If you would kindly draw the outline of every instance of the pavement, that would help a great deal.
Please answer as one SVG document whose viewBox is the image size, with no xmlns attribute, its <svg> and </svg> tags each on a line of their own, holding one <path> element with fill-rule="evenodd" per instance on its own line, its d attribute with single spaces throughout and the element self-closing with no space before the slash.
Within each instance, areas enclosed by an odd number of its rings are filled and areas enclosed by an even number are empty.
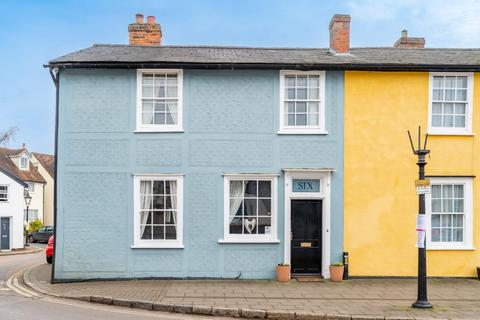
<svg viewBox="0 0 480 320">
<path fill-rule="evenodd" d="M 44 249 L 43 248 L 38 246 L 30 245 L 30 246 L 19 249 L 15 249 L 10 251 L 0 251 L 0 257 L 3 256 L 15 255 L 24 254 L 36 253 L 41 251 Z"/>
<path fill-rule="evenodd" d="M 416 279 L 358 279 L 334 283 L 326 280 L 321 282 L 300 282 L 293 280 L 288 283 L 280 283 L 272 281 L 226 280 L 150 280 L 104 281 L 49 284 L 51 266 L 43 264 L 25 271 L 23 278 L 26 285 L 38 292 L 49 295 L 105 304 L 164 311 L 208 315 L 283 320 L 352 319 L 480 319 L 480 281 L 473 279 L 428 279 L 429 299 L 435 308 L 426 310 L 410 308 L 416 297 Z"/>
<path fill-rule="evenodd" d="M 148 320 L 152 319 L 175 320 L 209 320 L 204 316 L 190 315 L 150 311 L 141 309 L 127 308 L 110 305 L 99 304 L 95 304 L 88 302 L 69 299 L 63 299 L 37 293 L 29 289 L 23 282 L 23 269 L 45 263 L 45 258 L 43 250 L 39 253 L 20 255 L 0 256 L 0 320 L 7 320 L 31 319 L 40 320 L 87 320 L 96 319 L 101 320 L 105 319 L 126 320 Z M 43 245 L 33 244 L 33 246 L 45 247 Z"/>
</svg>

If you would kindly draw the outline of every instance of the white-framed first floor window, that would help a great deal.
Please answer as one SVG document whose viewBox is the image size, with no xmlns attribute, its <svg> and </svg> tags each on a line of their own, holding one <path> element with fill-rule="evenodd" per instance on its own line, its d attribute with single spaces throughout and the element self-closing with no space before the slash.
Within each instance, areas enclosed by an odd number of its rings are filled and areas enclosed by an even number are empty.
<svg viewBox="0 0 480 320">
<path fill-rule="evenodd" d="M 141 132 L 176 132 L 183 131 L 182 119 L 183 107 L 182 97 L 183 93 L 183 72 L 179 69 L 139 69 L 137 72 L 137 88 L 136 111 L 136 131 Z"/>
<path fill-rule="evenodd" d="M 0 185 L 0 202 L 8 202 L 8 185 Z"/>
<path fill-rule="evenodd" d="M 284 134 L 326 134 L 325 123 L 325 71 L 285 71 L 280 71 L 280 120 L 279 133 Z"/>
<path fill-rule="evenodd" d="M 24 221 L 26 221 L 30 222 L 35 221 L 39 219 L 39 213 L 38 209 L 29 209 L 28 212 L 28 220 L 27 217 L 27 211 L 28 210 L 24 209 Z"/>
<path fill-rule="evenodd" d="M 277 233 L 277 175 L 264 174 L 224 174 L 224 238 L 218 242 L 235 242 L 244 243 L 271 242 L 275 243 L 278 242 Z"/>
<path fill-rule="evenodd" d="M 450 135 L 472 135 L 473 92 L 473 73 L 435 73 L 430 73 L 429 86 L 429 134 Z"/>
<path fill-rule="evenodd" d="M 35 183 L 33 182 L 27 182 L 28 188 L 28 192 L 30 193 L 34 193 L 35 191 Z"/>
<path fill-rule="evenodd" d="M 473 203 L 472 178 L 468 177 L 431 177 L 431 193 L 426 196 L 427 228 L 427 249 L 448 250 L 463 250 L 473 249 Z"/>
<path fill-rule="evenodd" d="M 147 248 L 183 248 L 183 175 L 168 174 L 162 175 L 134 175 L 134 243 L 132 247 Z"/>
</svg>

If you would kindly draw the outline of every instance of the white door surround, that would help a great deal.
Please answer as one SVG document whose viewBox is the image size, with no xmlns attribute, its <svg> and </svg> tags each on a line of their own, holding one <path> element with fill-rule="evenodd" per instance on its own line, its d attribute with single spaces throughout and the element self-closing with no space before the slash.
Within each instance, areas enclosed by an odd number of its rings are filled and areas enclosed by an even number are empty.
<svg viewBox="0 0 480 320">
<path fill-rule="evenodd" d="M 329 265 L 330 267 L 331 238 L 330 234 L 331 216 L 331 201 L 330 197 L 331 187 L 331 173 L 334 169 L 283 169 L 284 173 L 284 184 L 285 200 L 284 209 L 284 263 L 291 265 L 291 201 L 296 199 L 315 200 L 322 200 L 322 264 L 321 269 L 322 276 L 326 279 L 330 278 Z M 293 179 L 320 179 L 320 188 L 319 192 L 293 192 Z"/>
</svg>

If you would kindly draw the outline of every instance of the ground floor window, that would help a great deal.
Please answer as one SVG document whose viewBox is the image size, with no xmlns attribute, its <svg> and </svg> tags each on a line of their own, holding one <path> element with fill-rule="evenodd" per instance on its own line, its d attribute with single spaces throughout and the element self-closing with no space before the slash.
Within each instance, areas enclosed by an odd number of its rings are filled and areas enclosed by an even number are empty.
<svg viewBox="0 0 480 320">
<path fill-rule="evenodd" d="M 151 175 L 147 176 L 135 176 L 135 228 L 134 232 L 135 238 L 135 245 L 159 246 L 160 247 L 173 245 L 174 246 L 181 245 L 182 241 L 183 201 L 183 180 L 182 176 L 176 175 Z"/>
<path fill-rule="evenodd" d="M 29 209 L 28 212 L 28 222 L 32 222 L 33 221 L 38 220 L 39 214 L 38 209 Z M 27 221 L 27 211 L 28 210 L 24 209 L 24 221 Z"/>
<path fill-rule="evenodd" d="M 457 249 L 472 247 L 472 232 L 473 228 L 472 223 L 472 217 L 473 213 L 472 208 L 472 178 L 454 177 L 445 177 L 440 178 L 431 178 L 431 194 L 426 197 L 429 227 L 428 242 L 427 248 L 438 249 Z"/>
<path fill-rule="evenodd" d="M 224 212 L 225 218 L 225 225 L 224 236 L 225 240 L 248 241 L 264 239 L 265 240 L 276 240 L 276 221 L 277 217 L 276 206 L 276 176 L 260 175 L 226 175 L 225 178 Z"/>
</svg>

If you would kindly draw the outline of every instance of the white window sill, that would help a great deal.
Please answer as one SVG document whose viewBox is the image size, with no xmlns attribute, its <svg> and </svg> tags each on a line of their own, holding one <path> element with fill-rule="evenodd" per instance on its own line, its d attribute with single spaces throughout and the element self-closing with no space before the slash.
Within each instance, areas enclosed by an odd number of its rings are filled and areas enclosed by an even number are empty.
<svg viewBox="0 0 480 320">
<path fill-rule="evenodd" d="M 282 129 L 277 132 L 277 134 L 284 135 L 327 135 L 329 131 L 314 129 Z"/>
<path fill-rule="evenodd" d="M 183 133 L 184 131 L 183 129 L 179 128 L 172 129 L 160 128 L 151 128 L 147 129 L 137 129 L 133 132 L 136 133 Z"/>
<path fill-rule="evenodd" d="M 260 244 L 265 243 L 276 244 L 281 242 L 277 239 L 278 240 L 272 239 L 220 239 L 219 238 L 218 243 L 223 244 Z"/>
<path fill-rule="evenodd" d="M 431 128 L 427 131 L 428 135 L 449 136 L 474 136 L 476 135 L 472 132 L 461 131 L 449 130 L 440 129 L 434 128 L 435 129 Z"/>
<path fill-rule="evenodd" d="M 183 244 L 137 244 L 131 246 L 131 249 L 184 249 L 184 248 Z"/>
<path fill-rule="evenodd" d="M 431 247 L 429 248 L 427 244 L 427 251 L 473 251 L 477 249 L 474 247 L 450 247 L 452 248 L 444 247 Z"/>
</svg>

